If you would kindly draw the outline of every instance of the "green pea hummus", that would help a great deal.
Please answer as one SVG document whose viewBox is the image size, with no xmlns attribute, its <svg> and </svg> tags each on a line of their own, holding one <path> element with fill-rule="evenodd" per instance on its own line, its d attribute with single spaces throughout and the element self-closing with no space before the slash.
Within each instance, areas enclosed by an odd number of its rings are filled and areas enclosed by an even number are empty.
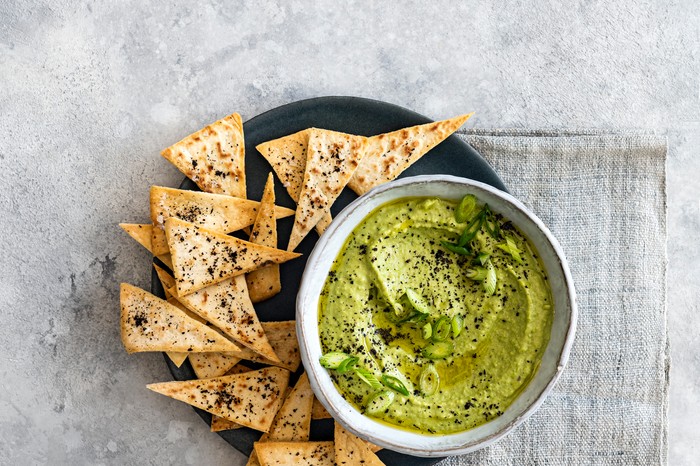
<svg viewBox="0 0 700 466">
<path fill-rule="evenodd" d="M 553 318 L 551 291 L 545 272 L 535 250 L 521 233 L 499 214 L 492 217 L 501 230 L 494 236 L 483 226 L 467 245 L 472 255 L 459 254 L 446 248 L 442 241 L 456 243 L 466 225 L 455 220 L 456 202 L 433 198 L 404 198 L 379 207 L 356 227 L 334 263 L 322 291 L 319 313 L 319 330 L 323 352 L 342 352 L 359 358 L 358 366 L 369 370 L 379 381 L 384 374 L 401 380 L 409 394 L 395 393 L 394 402 L 373 416 L 388 423 L 424 433 L 448 434 L 476 427 L 502 414 L 526 386 L 536 372 L 548 342 Z M 343 373 L 330 370 L 334 382 L 345 399 L 362 411 L 376 391 L 364 382 L 353 369 Z M 452 320 L 456 315 L 457 332 L 451 329 L 446 339 L 451 348 L 448 355 L 433 360 L 425 356 L 424 349 L 432 343 L 424 328 L 426 324 L 434 325 L 443 315 Z M 397 305 L 408 289 L 422 296 L 430 314 L 419 321 L 401 321 L 397 316 Z M 496 273 L 496 289 L 492 294 L 486 290 L 483 281 L 467 278 L 468 271 L 478 267 L 479 253 L 486 253 Z M 439 377 L 438 389 L 428 396 L 422 389 L 421 376 L 427 365 L 433 365 Z M 506 236 L 518 247 L 518 260 L 504 247 Z"/>
</svg>

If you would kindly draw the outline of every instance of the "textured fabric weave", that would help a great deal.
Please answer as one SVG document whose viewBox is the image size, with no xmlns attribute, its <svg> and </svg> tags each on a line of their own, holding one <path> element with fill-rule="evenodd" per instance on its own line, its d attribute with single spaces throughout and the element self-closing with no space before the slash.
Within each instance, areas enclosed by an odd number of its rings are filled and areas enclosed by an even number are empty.
<svg viewBox="0 0 700 466">
<path fill-rule="evenodd" d="M 559 381 L 542 406 L 535 414 L 498 443 L 472 454 L 445 460 L 441 465 L 586 465 L 665 464 L 667 455 L 667 402 L 669 361 L 666 322 L 666 202 L 665 177 L 666 141 L 664 137 L 640 133 L 562 132 L 534 131 L 529 132 L 472 130 L 459 135 L 483 155 L 501 177 L 512 194 L 523 202 L 541 218 L 559 240 L 566 254 L 576 287 L 579 313 L 577 333 L 568 364 Z"/>
</svg>

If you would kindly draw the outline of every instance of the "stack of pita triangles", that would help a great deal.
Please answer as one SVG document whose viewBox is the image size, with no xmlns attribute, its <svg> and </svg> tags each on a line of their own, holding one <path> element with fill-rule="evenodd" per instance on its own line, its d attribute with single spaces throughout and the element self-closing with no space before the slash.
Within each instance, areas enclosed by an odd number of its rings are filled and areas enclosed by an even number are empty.
<svg viewBox="0 0 700 466">
<path fill-rule="evenodd" d="M 287 249 L 292 252 L 313 227 L 321 234 L 330 222 L 330 208 L 346 185 L 360 195 L 381 184 L 392 180 L 460 127 L 472 114 L 468 114 L 446 120 L 415 126 L 367 138 L 323 129 L 311 128 L 274 140 L 259 144 L 257 148 L 270 164 L 297 205 L 294 225 Z"/>
</svg>

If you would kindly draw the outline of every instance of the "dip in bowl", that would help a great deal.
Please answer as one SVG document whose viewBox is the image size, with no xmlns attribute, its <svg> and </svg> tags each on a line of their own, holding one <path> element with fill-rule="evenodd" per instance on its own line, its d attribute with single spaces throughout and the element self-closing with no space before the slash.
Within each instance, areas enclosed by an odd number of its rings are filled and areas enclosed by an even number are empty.
<svg viewBox="0 0 700 466">
<path fill-rule="evenodd" d="M 309 258 L 297 301 L 297 322 L 302 358 L 316 396 L 340 423 L 361 437 L 390 449 L 418 456 L 438 456 L 467 453 L 497 440 L 534 411 L 556 380 L 565 363 L 575 327 L 574 289 L 562 251 L 545 226 L 516 199 L 484 184 L 450 176 L 438 175 L 402 179 L 379 187 L 352 203 L 336 218 Z"/>
</svg>

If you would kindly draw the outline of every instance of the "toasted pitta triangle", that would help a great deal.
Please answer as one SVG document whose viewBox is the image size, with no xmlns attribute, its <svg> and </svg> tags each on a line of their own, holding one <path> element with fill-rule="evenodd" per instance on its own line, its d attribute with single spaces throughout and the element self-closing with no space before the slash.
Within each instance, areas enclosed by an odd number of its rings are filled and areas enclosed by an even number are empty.
<svg viewBox="0 0 700 466">
<path fill-rule="evenodd" d="M 246 198 L 246 188 L 244 152 L 245 148 L 242 121 L 239 114 L 234 113 L 190 135 L 162 151 L 161 155 L 173 164 L 182 172 L 199 186 L 202 191 L 239 197 Z"/>
<path fill-rule="evenodd" d="M 285 262 L 299 256 L 298 254 L 259 245 L 226 235 L 210 231 L 176 218 L 169 218 L 165 224 L 166 232 L 173 262 L 173 270 L 177 284 L 177 294 L 181 297 L 198 290 L 231 277 L 244 274 L 253 270 L 275 263 Z"/>
<path fill-rule="evenodd" d="M 338 466 L 351 466 L 356 465 L 379 466 L 384 464 L 372 451 L 368 443 L 347 431 L 339 424 L 335 422 L 334 438 L 335 454 L 335 461 Z"/>
<path fill-rule="evenodd" d="M 260 206 L 250 237 L 250 242 L 276 248 L 277 244 L 277 226 L 274 214 L 274 207 L 275 199 L 273 175 L 269 173 L 261 201 Z M 274 264 L 249 273 L 245 278 L 247 284 L 250 300 L 254 303 L 260 302 L 270 298 L 281 291 L 280 269 L 278 264 Z"/>
<path fill-rule="evenodd" d="M 217 378 L 159 383 L 148 385 L 149 389 L 204 410 L 218 416 L 247 427 L 267 432 L 283 400 L 283 395 L 287 387 L 290 374 L 287 370 L 276 367 L 267 367 L 262 369 Z"/>
<path fill-rule="evenodd" d="M 258 442 L 277 441 L 308 441 L 310 435 L 311 413 L 314 397 L 307 375 L 304 372 L 297 382 L 294 388 L 286 398 L 282 406 L 275 417 L 269 431 L 261 436 Z M 250 456 L 246 466 L 260 466 L 258 458 L 254 450 Z"/>
<path fill-rule="evenodd" d="M 334 443 L 330 441 L 324 441 L 320 442 L 254 442 L 254 450 L 257 455 L 261 466 L 295 466 L 299 465 L 314 466 L 335 466 L 334 453 Z"/>
<path fill-rule="evenodd" d="M 227 430 L 234 430 L 245 426 L 243 426 L 212 414 L 212 419 L 210 427 L 210 432 L 217 432 Z M 288 386 L 285 392 L 284 397 L 285 400 L 294 387 Z M 232 374 L 235 369 L 242 365 L 238 364 L 231 369 L 226 375 Z M 244 371 L 234 372 L 237 373 L 244 372 L 252 369 L 248 369 Z M 263 436 L 268 434 L 264 433 Z"/>
<path fill-rule="evenodd" d="M 185 296 L 176 298 L 188 309 L 214 325 L 226 335 L 270 360 L 276 362 L 280 361 L 271 346 L 259 321 L 252 303 L 249 297 L 245 278 L 242 274 L 207 287 Z"/>
<path fill-rule="evenodd" d="M 151 245 L 152 251 L 155 255 L 170 253 L 164 231 L 164 221 L 171 217 L 175 217 L 219 233 L 229 233 L 253 224 L 258 214 L 259 202 L 231 196 L 156 186 L 152 186 L 150 190 L 150 209 L 153 226 Z M 275 218 L 284 218 L 294 214 L 293 210 L 273 205 L 271 209 Z"/>
<path fill-rule="evenodd" d="M 123 343 L 128 353 L 152 351 L 198 352 L 236 351 L 238 347 L 214 330 L 192 318 L 177 307 L 137 287 L 125 283 L 121 284 L 121 335 Z"/>
<path fill-rule="evenodd" d="M 294 202 L 298 202 L 304 178 L 309 137 L 309 128 L 293 134 L 259 144 L 256 148 L 270 164 Z M 319 235 L 323 233 L 333 219 L 328 211 L 325 216 L 316 224 L 316 229 Z"/>
<path fill-rule="evenodd" d="M 358 166 L 364 155 L 366 146 L 367 138 L 326 130 L 310 129 L 306 168 L 295 216 L 295 221 L 287 250 L 293 251 L 308 233 L 330 209 Z"/>
<path fill-rule="evenodd" d="M 216 377 L 226 373 L 229 369 L 237 364 L 242 359 L 283 367 L 293 372 L 297 370 L 301 361 L 296 332 L 295 321 L 283 321 L 279 322 L 262 322 L 262 327 L 276 355 L 280 358 L 281 362 L 277 363 L 266 359 L 246 347 L 236 352 L 214 353 L 206 353 L 191 354 L 189 358 L 196 375 L 200 378 Z"/>
<path fill-rule="evenodd" d="M 172 295 L 169 290 L 174 287 L 176 283 L 174 278 L 167 271 L 156 264 L 153 264 L 153 266 L 164 290 L 165 291 L 166 299 Z"/>
<path fill-rule="evenodd" d="M 314 399 L 312 410 L 312 419 L 315 420 L 324 419 L 328 419 L 333 418 L 323 405 L 318 399 Z"/>
<path fill-rule="evenodd" d="M 152 254 L 153 253 L 151 237 L 152 237 L 153 226 L 149 224 L 127 224 L 123 223 L 118 225 Z M 155 256 L 159 259 L 168 267 L 172 269 L 172 264 L 169 252 L 168 253 Z"/>
<path fill-rule="evenodd" d="M 401 129 L 393 132 L 378 135 L 368 138 L 366 154 L 359 166 L 348 183 L 349 187 L 358 195 L 362 195 L 374 187 L 394 179 L 431 149 L 440 143 L 455 131 L 474 114 L 470 113 L 450 119 Z"/>
</svg>

